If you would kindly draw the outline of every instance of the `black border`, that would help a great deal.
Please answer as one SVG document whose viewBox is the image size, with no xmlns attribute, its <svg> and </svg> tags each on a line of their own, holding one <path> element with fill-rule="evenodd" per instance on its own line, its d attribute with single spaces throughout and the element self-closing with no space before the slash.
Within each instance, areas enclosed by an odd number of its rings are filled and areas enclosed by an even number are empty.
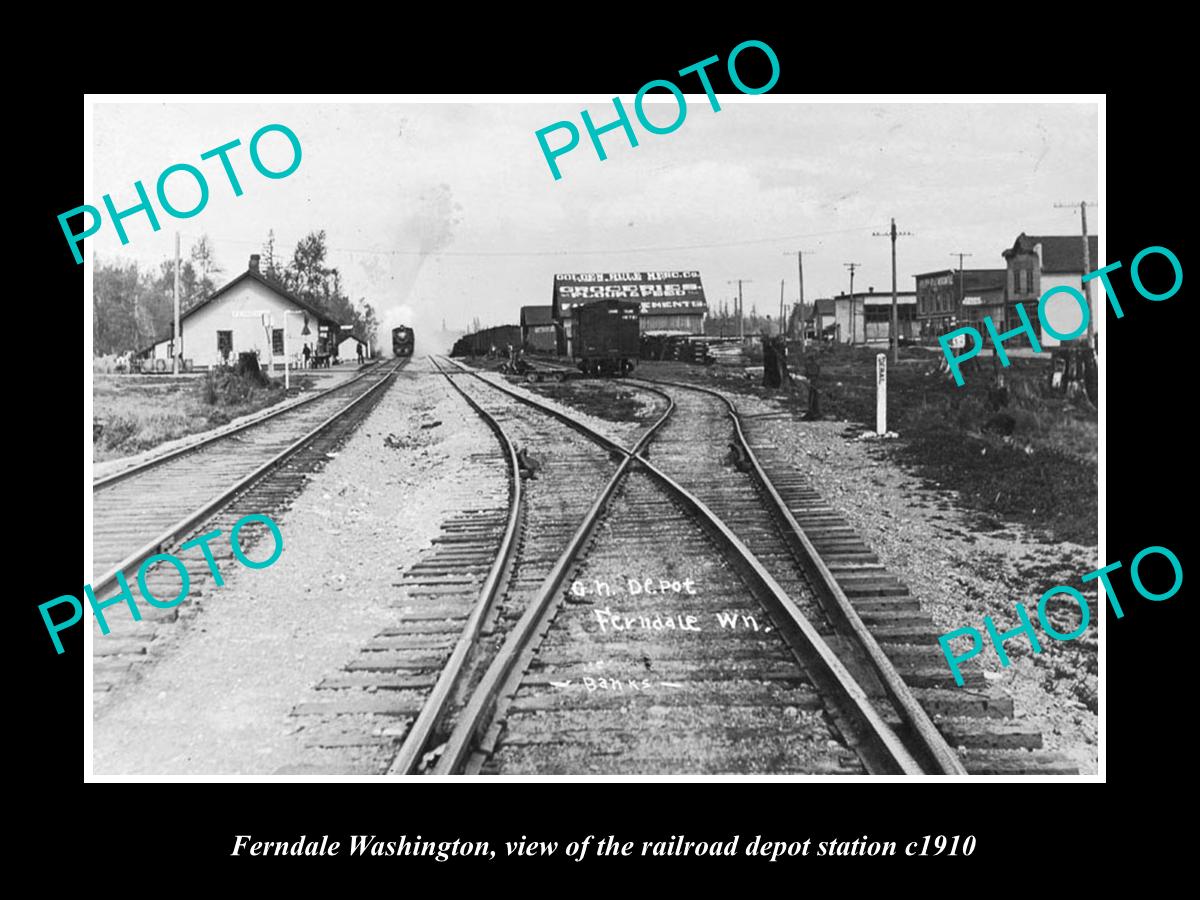
<svg viewBox="0 0 1200 900">
<path fill-rule="evenodd" d="M 373 860 L 250 859 L 227 856 L 238 832 L 271 839 L 366 833 L 502 840 L 521 834 L 563 842 L 581 834 L 616 834 L 627 840 L 661 839 L 684 831 L 694 841 L 769 834 L 780 839 L 870 836 L 896 840 L 928 834 L 976 833 L 980 847 L 971 860 L 905 867 L 925 882 L 972 891 L 982 882 L 948 882 L 947 864 L 1004 879 L 1056 857 L 1063 879 L 1103 848 L 1109 832 L 1100 798 L 1040 785 L 954 785 L 933 798 L 875 784 L 869 795 L 845 785 L 701 784 L 378 785 L 254 785 L 197 789 L 184 786 L 82 785 L 81 628 L 67 634 L 62 658 L 49 649 L 35 604 L 78 588 L 76 509 L 80 436 L 78 327 L 36 317 L 47 304 L 78 303 L 82 267 L 73 264 L 54 217 L 79 203 L 82 93 L 66 89 L 44 91 L 25 113 L 39 133 L 30 176 L 20 182 L 35 262 L 15 261 L 14 282 L 28 274 L 34 318 L 22 321 L 20 345 L 44 347 L 33 361 L 13 353 L 13 425 L 35 425 L 9 434 L 17 452 L 8 493 L 22 539 L 14 595 L 26 656 L 15 692 L 23 713 L 15 743 L 19 768 L 47 786 L 27 823 L 61 827 L 66 813 L 88 819 L 86 861 L 129 854 L 148 866 L 186 867 L 189 882 L 299 873 L 309 883 L 325 874 L 380 873 L 399 885 L 416 864 L 429 874 L 490 875 L 498 864 L 514 872 L 570 871 L 581 866 L 558 859 L 491 863 Z M 248 46 L 294 63 L 281 84 L 244 84 L 226 69 L 224 90 L 391 90 L 411 92 L 593 92 L 629 96 L 643 83 L 754 37 L 772 45 L 781 61 L 781 79 L 773 91 L 1108 91 L 1107 258 L 1127 262 L 1146 245 L 1169 246 L 1187 269 L 1182 216 L 1187 210 L 1186 138 L 1174 131 L 1182 109 L 1156 59 L 1138 82 L 1113 91 L 1112 77 L 1093 77 L 1073 64 L 1085 50 L 1104 60 L 1103 48 L 1085 48 L 1075 22 L 1035 11 L 1040 29 L 1066 33 L 1054 78 L 1036 69 L 1041 58 L 1006 53 L 1003 33 L 947 51 L 947 32 L 862 39 L 853 29 L 814 31 L 820 21 L 714 29 L 706 36 L 645 28 L 623 20 L 584 27 L 542 23 L 550 32 L 472 46 L 460 32 L 423 32 L 397 39 L 393 53 L 365 53 L 317 68 L 286 48 L 288 32 Z M 1107 320 L 1108 561 L 1125 560 L 1150 543 L 1171 547 L 1188 571 L 1181 512 L 1191 450 L 1184 291 L 1162 304 L 1141 300 L 1117 277 L 1126 318 Z M 1107 779 L 1128 789 L 1188 765 L 1172 737 L 1188 721 L 1189 704 L 1181 704 L 1184 656 L 1168 638 L 1187 640 L 1184 591 L 1157 605 L 1137 598 L 1118 575 L 1125 619 L 1107 614 Z M 743 859 L 720 866 L 715 860 L 654 861 L 653 870 L 675 880 L 712 879 L 733 871 L 809 873 L 817 861 L 805 858 L 771 864 Z M 182 67 L 154 90 L 214 91 L 214 66 Z M 838 864 L 838 875 L 899 870 L 894 858 Z M 629 861 L 592 859 L 588 870 L 625 873 Z M 113 72 L 101 72 L 95 90 L 112 90 Z M 960 78 L 972 65 L 986 74 L 970 84 Z"/>
</svg>

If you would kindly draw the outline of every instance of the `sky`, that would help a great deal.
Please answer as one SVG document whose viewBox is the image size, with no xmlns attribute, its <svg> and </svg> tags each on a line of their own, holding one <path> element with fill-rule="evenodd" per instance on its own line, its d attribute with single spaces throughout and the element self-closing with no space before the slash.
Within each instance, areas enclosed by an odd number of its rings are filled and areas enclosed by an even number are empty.
<svg viewBox="0 0 1200 900">
<path fill-rule="evenodd" d="M 133 182 L 140 179 L 152 198 L 159 174 L 172 163 L 192 163 L 204 173 L 211 193 L 207 207 L 190 219 L 173 219 L 156 206 L 162 230 L 154 233 L 143 213 L 124 220 L 130 242 L 122 247 L 108 219 L 84 252 L 154 266 L 173 255 L 174 233 L 180 232 L 184 255 L 202 233 L 213 241 L 223 281 L 240 274 L 274 229 L 277 254 L 289 258 L 298 239 L 322 228 L 348 294 L 374 304 L 385 328 L 404 322 L 427 334 L 432 329 L 516 323 L 521 305 L 550 304 L 554 273 L 698 270 L 711 307 L 735 295 L 741 278 L 746 311 L 776 312 L 782 279 L 787 302 L 797 299 L 796 251 L 803 250 L 806 301 L 847 290 L 847 262 L 856 262 L 855 288 L 891 292 L 890 241 L 871 232 L 887 232 L 891 216 L 906 235 L 897 240 L 898 287 L 911 291 L 916 273 L 955 267 L 961 250 L 968 268 L 998 268 L 1018 234 L 1079 234 L 1079 210 L 1054 206 L 1098 199 L 1098 118 L 1095 104 L 970 104 L 798 103 L 781 96 L 719 96 L 719 113 L 700 95 L 687 95 L 687 115 L 677 131 L 659 136 L 644 130 L 632 112 L 633 98 L 622 96 L 640 145 L 633 149 L 621 128 L 601 135 L 609 158 L 599 161 L 580 118 L 585 107 L 599 127 L 617 115 L 610 99 L 524 103 L 96 103 L 93 110 L 92 195 L 80 200 L 100 208 L 107 192 L 118 210 L 137 204 Z M 284 123 L 298 135 L 304 155 L 295 173 L 276 181 L 259 175 L 247 155 L 250 138 L 262 125 Z M 554 180 L 534 133 L 563 119 L 578 126 L 581 144 L 557 160 L 563 178 Z M 243 143 L 229 154 L 245 193 L 236 198 L 217 159 L 201 161 L 200 154 L 236 138 Z M 285 137 L 270 133 L 260 144 L 265 165 L 282 170 L 292 158 Z M 179 173 L 168 180 L 168 198 L 181 210 L 195 205 L 199 189 Z M 664 126 L 678 113 L 674 99 L 645 104 L 650 120 Z M 1089 207 L 1089 230 L 1097 234 L 1096 211 Z M 554 147 L 567 138 L 560 130 L 547 138 Z"/>
</svg>

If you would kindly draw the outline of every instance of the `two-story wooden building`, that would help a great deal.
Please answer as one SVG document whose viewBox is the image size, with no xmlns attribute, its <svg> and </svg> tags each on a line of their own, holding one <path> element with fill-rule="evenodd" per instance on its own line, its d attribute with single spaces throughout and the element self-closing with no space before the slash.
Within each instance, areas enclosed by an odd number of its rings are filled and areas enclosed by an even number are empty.
<svg viewBox="0 0 1200 900">
<path fill-rule="evenodd" d="M 991 316 L 998 329 L 1005 318 L 1005 269 L 948 269 L 915 275 L 917 326 L 922 340 L 931 341 L 951 328 L 964 323 L 981 323 L 984 316 Z"/>
<path fill-rule="evenodd" d="M 1006 279 L 1006 326 L 1010 329 L 1021 324 L 1014 307 L 1020 302 L 1031 323 L 1037 330 L 1040 343 L 1046 347 L 1057 346 L 1060 342 L 1045 331 L 1038 318 L 1037 309 L 1040 298 L 1047 290 L 1059 285 L 1071 286 L 1086 296 L 1081 276 L 1099 268 L 1097 235 L 1088 236 L 1088 269 L 1085 265 L 1082 236 L 1032 236 L 1021 233 L 1011 247 L 1002 252 L 1007 264 Z M 1078 301 L 1067 294 L 1057 294 L 1047 302 L 1045 312 L 1047 320 L 1059 333 L 1070 333 L 1078 328 L 1081 316 Z M 1094 290 L 1087 334 L 1094 332 L 1096 316 L 1103 313 L 1103 289 L 1097 285 Z M 1019 341 L 1029 344 L 1022 335 Z"/>
</svg>

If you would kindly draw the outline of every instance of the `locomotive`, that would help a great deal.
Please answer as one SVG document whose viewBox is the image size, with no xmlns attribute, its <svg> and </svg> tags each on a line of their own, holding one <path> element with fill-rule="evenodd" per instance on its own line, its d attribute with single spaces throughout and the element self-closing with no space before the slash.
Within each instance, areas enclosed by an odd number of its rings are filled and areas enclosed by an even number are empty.
<svg viewBox="0 0 1200 900">
<path fill-rule="evenodd" d="M 392 329 L 393 352 L 395 356 L 400 357 L 412 356 L 414 347 L 414 333 L 411 328 L 404 326 L 399 326 Z"/>
</svg>

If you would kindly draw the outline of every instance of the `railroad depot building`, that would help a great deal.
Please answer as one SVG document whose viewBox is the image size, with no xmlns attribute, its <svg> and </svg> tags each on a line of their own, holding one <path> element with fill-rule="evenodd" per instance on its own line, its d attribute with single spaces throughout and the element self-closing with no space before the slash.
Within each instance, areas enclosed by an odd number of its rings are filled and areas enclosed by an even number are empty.
<svg viewBox="0 0 1200 900">
<path fill-rule="evenodd" d="M 558 352 L 569 355 L 572 351 L 573 330 L 572 309 L 604 298 L 640 301 L 639 327 L 641 335 L 702 335 L 708 308 L 698 271 L 660 271 L 655 272 L 581 273 L 554 275 L 552 315 L 558 326 Z"/>
<path fill-rule="evenodd" d="M 1066 236 L 1032 236 L 1021 233 L 1011 247 L 1001 252 L 1007 264 L 1005 324 L 1009 328 L 1021 325 L 1014 304 L 1021 303 L 1031 323 L 1037 330 L 1039 340 L 1043 347 L 1059 346 L 1060 341 L 1047 333 L 1040 323 L 1037 313 L 1039 299 L 1047 290 L 1060 285 L 1071 286 L 1086 296 L 1081 276 L 1099 268 L 1097 235 L 1088 236 L 1088 267 L 1085 267 L 1082 235 Z M 1070 294 L 1053 295 L 1045 306 L 1046 318 L 1059 333 L 1071 333 L 1078 327 L 1081 315 L 1078 302 Z M 1092 298 L 1091 314 L 1086 335 L 1091 336 L 1098 313 L 1103 314 L 1103 288 L 1094 288 Z M 1009 341 L 1029 345 L 1026 337 L 1022 333 Z"/>
<path fill-rule="evenodd" d="M 890 341 L 892 297 L 891 292 L 877 293 L 870 286 L 867 292 L 855 292 L 853 296 L 841 294 L 833 298 L 836 342 L 859 344 Z M 913 340 L 916 335 L 916 308 L 917 304 L 915 291 L 897 291 L 897 315 L 899 336 L 903 339 Z"/>
<path fill-rule="evenodd" d="M 314 352 L 334 352 L 342 338 L 339 324 L 322 311 L 298 298 L 281 285 L 259 272 L 259 255 L 250 255 L 248 269 L 183 313 L 180 320 L 181 356 L 195 368 L 209 368 L 236 361 L 240 352 L 257 351 L 261 367 L 283 368 L 285 349 L 291 365 L 299 365 L 303 360 L 303 347 L 307 343 Z M 169 338 L 155 344 L 149 353 L 154 360 L 166 360 L 165 370 L 170 371 L 171 343 Z M 350 358 L 354 357 L 352 341 Z"/>
<path fill-rule="evenodd" d="M 553 306 L 522 306 L 520 316 L 520 323 L 522 346 L 526 351 L 552 354 L 556 352 L 558 340 L 556 328 L 553 317 Z"/>
<path fill-rule="evenodd" d="M 920 339 L 930 341 L 963 322 L 981 329 L 984 316 L 990 316 L 999 330 L 1004 330 L 1006 269 L 945 269 L 916 275 L 915 280 L 917 303 L 916 313 Z"/>
</svg>

